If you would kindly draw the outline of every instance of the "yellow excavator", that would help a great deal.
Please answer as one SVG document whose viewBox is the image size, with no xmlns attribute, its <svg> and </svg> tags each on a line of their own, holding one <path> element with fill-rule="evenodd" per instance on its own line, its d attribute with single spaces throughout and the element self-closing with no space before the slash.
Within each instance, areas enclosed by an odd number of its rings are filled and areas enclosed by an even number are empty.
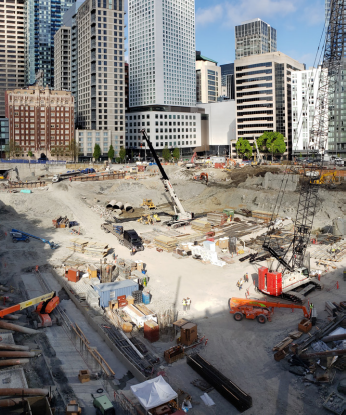
<svg viewBox="0 0 346 415">
<path fill-rule="evenodd" d="M 336 181 L 336 172 L 329 172 L 322 174 L 319 179 L 313 180 L 312 181 L 313 184 L 324 184 L 328 183 L 328 184 L 337 182 Z"/>
</svg>

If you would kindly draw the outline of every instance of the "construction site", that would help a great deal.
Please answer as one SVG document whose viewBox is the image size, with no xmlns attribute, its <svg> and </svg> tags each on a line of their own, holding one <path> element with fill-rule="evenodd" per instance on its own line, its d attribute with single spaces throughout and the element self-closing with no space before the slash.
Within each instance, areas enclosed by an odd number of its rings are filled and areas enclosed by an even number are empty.
<svg viewBox="0 0 346 415">
<path fill-rule="evenodd" d="M 327 155 L 329 109 L 333 109 L 343 46 L 343 2 L 332 1 L 322 64 L 325 75 L 320 79 L 309 146 L 313 158 L 302 161 L 287 160 L 274 164 L 265 161 L 259 151 L 256 140 L 256 158 L 253 162 L 194 154 L 190 161 L 162 162 L 144 129 L 141 133 L 154 162 L 125 165 L 99 164 L 87 165 L 52 163 L 38 164 L 1 162 L 0 204 L 0 413 L 34 415 L 115 415 L 213 414 L 288 415 L 344 414 L 346 407 L 346 180 L 346 169 Z"/>
</svg>

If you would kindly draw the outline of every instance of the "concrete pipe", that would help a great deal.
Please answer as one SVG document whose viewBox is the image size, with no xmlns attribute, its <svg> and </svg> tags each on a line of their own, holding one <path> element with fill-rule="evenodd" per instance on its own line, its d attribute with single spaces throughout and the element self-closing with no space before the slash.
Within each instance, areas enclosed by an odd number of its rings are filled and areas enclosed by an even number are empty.
<svg viewBox="0 0 346 415">
<path fill-rule="evenodd" d="M 29 351 L 29 346 L 23 346 L 19 345 L 11 344 L 0 342 L 0 350 L 4 350 L 21 351 Z"/>
<path fill-rule="evenodd" d="M 29 363 L 29 359 L 7 359 L 5 360 L 0 360 L 0 367 L 11 366 L 20 365 Z M 0 389 L 0 396 L 6 396 L 9 394 L 2 394 L 2 391 L 5 389 Z"/>
<path fill-rule="evenodd" d="M 117 215 L 122 215 L 123 211 L 122 213 L 122 210 L 118 209 L 114 209 L 114 213 Z"/>
<path fill-rule="evenodd" d="M 112 200 L 106 204 L 106 208 L 114 208 L 114 207 L 116 204 L 117 203 L 116 200 Z"/>
<path fill-rule="evenodd" d="M 10 399 L 4 399 L 0 400 L 0 408 L 5 407 L 9 407 L 19 405 L 23 405 L 24 402 L 26 402 L 26 400 L 21 398 L 14 398 Z"/>
<path fill-rule="evenodd" d="M 0 328 L 11 330 L 27 334 L 37 334 L 38 332 L 39 331 L 30 328 L 24 327 L 14 324 L 5 322 L 0 320 Z"/>
<path fill-rule="evenodd" d="M 17 358 L 35 357 L 35 352 L 25 351 L 6 351 L 0 350 L 0 358 L 6 357 Z"/>
<path fill-rule="evenodd" d="M 114 206 L 115 209 L 120 209 L 121 211 L 124 207 L 124 206 L 123 202 L 116 202 L 116 204 Z"/>
<path fill-rule="evenodd" d="M 126 203 L 124 206 L 125 211 L 126 211 L 128 212 L 133 210 L 133 208 L 131 204 L 130 203 Z"/>
<path fill-rule="evenodd" d="M 47 389 L 35 388 L 0 388 L 0 396 L 48 396 L 49 392 L 49 390 Z"/>
</svg>

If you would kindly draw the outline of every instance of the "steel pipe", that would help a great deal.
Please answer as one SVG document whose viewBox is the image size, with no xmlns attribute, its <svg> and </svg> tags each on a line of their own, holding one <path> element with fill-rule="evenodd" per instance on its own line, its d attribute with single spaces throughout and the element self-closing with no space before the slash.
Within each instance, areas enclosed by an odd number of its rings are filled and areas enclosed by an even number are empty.
<svg viewBox="0 0 346 415">
<path fill-rule="evenodd" d="M 13 366 L 18 365 L 25 364 L 29 363 L 29 359 L 7 359 L 5 360 L 0 360 L 0 367 L 9 366 Z M 2 395 L 1 394 L 1 393 L 3 390 L 4 389 L 0 389 L 0 396 L 5 396 L 8 394 Z"/>
<path fill-rule="evenodd" d="M 116 204 L 114 206 L 115 209 L 120 209 L 121 211 L 124 207 L 124 206 L 123 202 L 119 201 L 120 202 L 116 202 Z"/>
<path fill-rule="evenodd" d="M 0 357 L 19 357 L 17 358 L 26 357 L 35 357 L 35 352 L 23 351 L 6 351 L 0 350 Z"/>
<path fill-rule="evenodd" d="M 11 330 L 27 334 L 37 334 L 38 332 L 39 331 L 30 328 L 24 327 L 14 324 L 5 322 L 0 320 L 0 328 L 5 329 Z"/>
<path fill-rule="evenodd" d="M 48 389 L 34 388 L 0 388 L 0 396 L 46 396 L 50 393 Z"/>
<path fill-rule="evenodd" d="M 330 335 L 323 338 L 322 339 L 323 342 L 330 342 L 335 341 L 346 340 L 346 334 L 340 334 L 338 335 Z"/>
<path fill-rule="evenodd" d="M 346 355 L 346 349 L 339 349 L 335 350 L 330 350 L 322 352 L 308 353 L 304 353 L 300 355 L 300 358 L 305 359 L 311 358 L 314 357 L 335 356 L 339 356 Z"/>
<path fill-rule="evenodd" d="M 3 317 L 3 318 L 7 320 L 17 320 L 21 317 L 19 315 L 15 315 L 9 314 Z"/>
<path fill-rule="evenodd" d="M 29 351 L 29 346 L 24 346 L 11 344 L 0 342 L 0 350 L 5 350 L 22 351 Z"/>
</svg>

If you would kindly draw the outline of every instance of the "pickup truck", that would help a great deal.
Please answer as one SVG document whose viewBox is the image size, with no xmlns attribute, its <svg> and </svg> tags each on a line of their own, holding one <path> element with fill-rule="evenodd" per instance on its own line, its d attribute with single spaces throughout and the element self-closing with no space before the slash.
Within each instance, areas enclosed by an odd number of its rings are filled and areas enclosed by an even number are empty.
<svg viewBox="0 0 346 415">
<path fill-rule="evenodd" d="M 105 223 L 100 226 L 107 233 L 111 233 L 118 238 L 120 244 L 125 246 L 131 250 L 132 256 L 136 252 L 145 250 L 142 243 L 142 239 L 139 236 L 136 231 L 132 229 L 130 230 L 123 230 L 123 227 L 116 224 L 109 223 Z"/>
</svg>

